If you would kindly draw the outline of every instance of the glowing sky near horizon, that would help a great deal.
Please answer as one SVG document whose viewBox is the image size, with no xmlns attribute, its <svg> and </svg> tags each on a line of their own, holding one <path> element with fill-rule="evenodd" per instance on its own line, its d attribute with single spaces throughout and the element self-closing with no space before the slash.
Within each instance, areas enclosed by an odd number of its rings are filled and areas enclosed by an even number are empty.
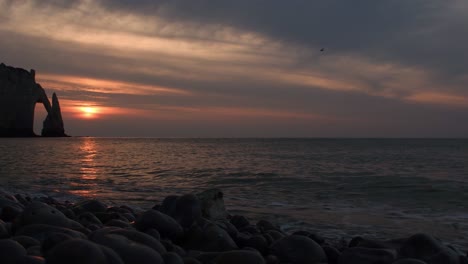
<svg viewBox="0 0 468 264">
<path fill-rule="evenodd" d="M 67 133 L 74 135 L 115 136 L 201 137 L 468 137 L 468 112 L 468 54 L 464 50 L 468 43 L 468 3 L 462 0 L 368 1 L 278 1 L 203 1 L 199 0 L 151 1 L 110 1 L 0 0 L 0 62 L 13 66 L 37 70 L 37 80 L 50 95 L 56 91 L 60 100 Z M 36 119 L 36 130 L 41 121 Z"/>
</svg>

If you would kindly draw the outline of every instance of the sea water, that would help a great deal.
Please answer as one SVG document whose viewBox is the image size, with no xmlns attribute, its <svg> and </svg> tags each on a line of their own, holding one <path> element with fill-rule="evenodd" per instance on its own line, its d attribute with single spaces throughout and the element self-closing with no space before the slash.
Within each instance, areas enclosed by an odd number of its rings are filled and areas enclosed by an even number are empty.
<svg viewBox="0 0 468 264">
<path fill-rule="evenodd" d="M 121 204 L 149 208 L 163 200 L 167 195 L 195 193 L 211 188 L 222 188 L 226 205 L 231 214 L 243 214 L 253 222 L 264 218 L 279 225 L 286 231 L 309 230 L 330 239 L 350 238 L 357 235 L 380 239 L 404 237 L 420 231 L 431 234 L 451 243 L 468 248 L 468 139 L 183 139 L 74 137 L 70 138 L 28 138 L 0 139 L 0 186 L 5 191 L 39 196 L 45 195 L 64 200 L 77 200 L 83 198 L 97 198 L 109 204 Z"/>
</svg>

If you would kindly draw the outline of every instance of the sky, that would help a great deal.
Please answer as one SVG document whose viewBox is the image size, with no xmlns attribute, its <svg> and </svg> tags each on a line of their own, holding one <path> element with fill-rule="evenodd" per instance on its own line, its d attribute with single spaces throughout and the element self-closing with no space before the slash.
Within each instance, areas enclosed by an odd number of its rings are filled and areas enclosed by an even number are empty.
<svg viewBox="0 0 468 264">
<path fill-rule="evenodd" d="M 43 86 L 50 98 L 55 91 L 59 97 L 66 133 L 75 136 L 144 137 L 468 137 L 468 1 L 460 0 L 242 0 L 0 0 L 0 61 L 11 66 L 36 70 L 36 81 Z M 35 131 L 40 132 L 45 113 L 41 106 L 36 105 Z"/>
</svg>

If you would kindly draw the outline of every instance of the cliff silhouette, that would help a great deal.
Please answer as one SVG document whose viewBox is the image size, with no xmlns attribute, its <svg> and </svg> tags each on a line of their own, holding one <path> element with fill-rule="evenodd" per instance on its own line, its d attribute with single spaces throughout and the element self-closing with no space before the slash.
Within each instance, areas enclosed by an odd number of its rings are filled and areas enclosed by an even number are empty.
<svg viewBox="0 0 468 264">
<path fill-rule="evenodd" d="M 2 63 L 0 65 L 0 137 L 31 137 L 38 136 L 33 132 L 34 114 L 36 103 L 42 103 L 48 114 L 43 123 L 43 127 L 41 135 L 45 137 L 66 137 L 63 121 L 58 98 L 55 92 L 52 97 L 52 105 L 50 102 L 44 89 L 35 80 L 35 70 L 27 71 L 21 68 L 10 67 Z"/>
</svg>

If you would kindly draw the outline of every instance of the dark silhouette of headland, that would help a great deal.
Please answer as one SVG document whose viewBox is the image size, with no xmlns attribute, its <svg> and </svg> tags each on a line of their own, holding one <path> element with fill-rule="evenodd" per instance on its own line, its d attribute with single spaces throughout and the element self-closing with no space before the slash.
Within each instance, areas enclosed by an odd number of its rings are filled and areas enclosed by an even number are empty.
<svg viewBox="0 0 468 264">
<path fill-rule="evenodd" d="M 33 132 L 34 114 L 36 103 L 42 103 L 48 113 L 46 118 L 43 122 L 43 127 L 41 135 L 45 137 L 66 137 L 65 131 L 58 98 L 55 92 L 52 97 L 52 105 L 50 102 L 44 89 L 35 80 L 35 70 L 26 71 L 24 69 L 7 66 L 2 63 L 0 65 L 0 137 L 33 137 L 38 136 Z"/>
</svg>

